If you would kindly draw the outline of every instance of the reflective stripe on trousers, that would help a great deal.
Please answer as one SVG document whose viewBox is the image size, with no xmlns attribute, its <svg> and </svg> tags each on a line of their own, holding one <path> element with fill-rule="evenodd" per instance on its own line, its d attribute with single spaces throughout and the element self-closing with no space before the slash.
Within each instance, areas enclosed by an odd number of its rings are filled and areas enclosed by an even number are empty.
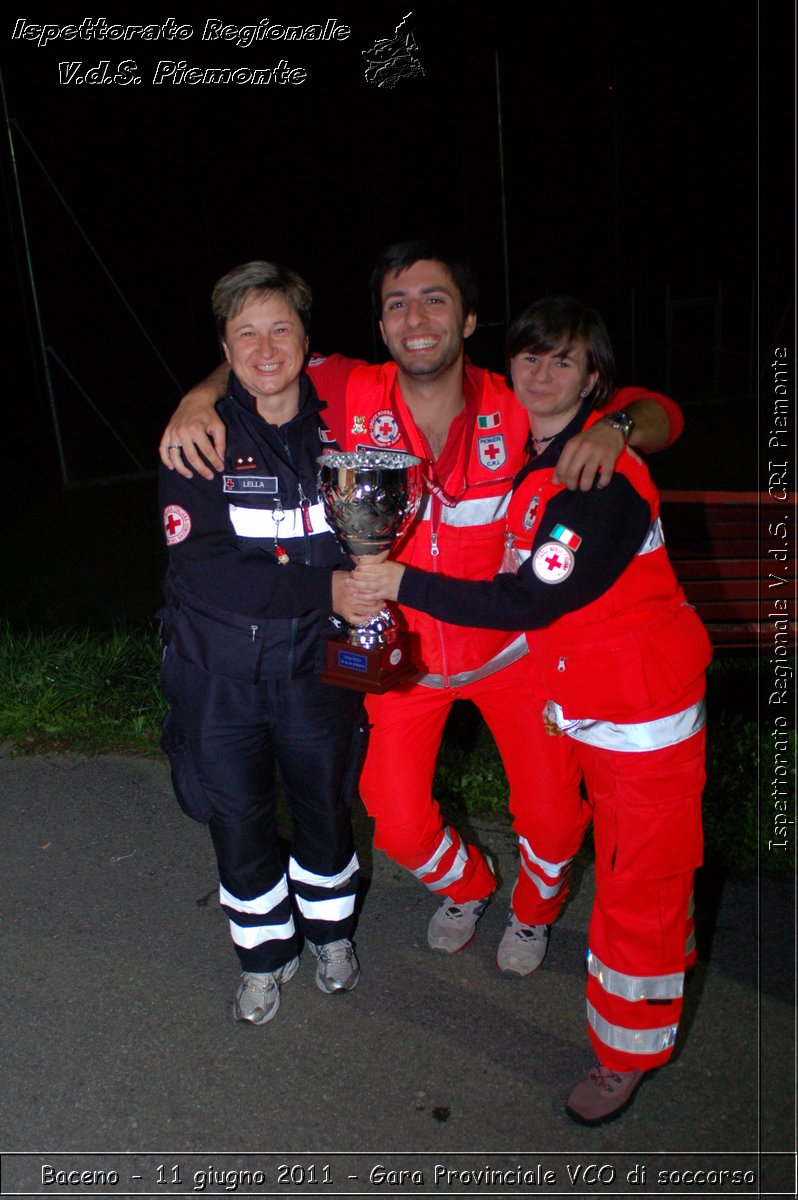
<svg viewBox="0 0 798 1200">
<path fill-rule="evenodd" d="M 549 899 L 557 895 L 564 885 L 568 870 L 573 860 L 569 858 L 557 863 L 551 863 L 535 854 L 527 839 L 519 836 L 520 860 L 522 869 L 535 886 L 542 899 Z M 531 868 L 530 863 L 539 867 L 544 875 L 554 882 L 549 883 Z"/>
<path fill-rule="evenodd" d="M 678 713 L 646 722 L 623 724 L 602 720 L 578 719 L 568 720 L 559 704 L 550 700 L 545 707 L 545 715 L 565 733 L 576 740 L 597 748 L 620 752 L 643 753 L 666 748 L 690 739 L 703 728 L 706 722 L 706 707 L 704 698 Z"/>
<path fill-rule="evenodd" d="M 592 951 L 588 949 L 587 958 L 587 970 L 597 978 L 604 991 L 629 1001 L 635 1001 L 653 999 L 674 999 L 683 995 L 684 972 L 651 976 L 635 976 L 611 969 L 601 962 Z"/>
<path fill-rule="evenodd" d="M 678 1027 L 677 1023 L 658 1028 L 646 1029 L 629 1028 L 613 1024 L 603 1018 L 587 1000 L 587 1011 L 588 1023 L 601 1042 L 615 1050 L 630 1054 L 655 1055 L 672 1048 L 675 1042 Z"/>
<path fill-rule="evenodd" d="M 238 913 L 253 918 L 265 918 L 289 896 L 287 878 L 283 875 L 279 881 L 267 892 L 262 895 L 246 900 L 236 897 L 220 884 L 220 902 L 230 918 L 230 930 L 232 939 L 235 944 L 246 949 L 251 949 L 271 940 L 283 941 L 293 936 L 295 932 L 293 916 L 278 924 L 268 924 L 265 920 L 250 924 L 241 924 L 236 921 L 234 914 Z"/>
<path fill-rule="evenodd" d="M 298 908 L 303 917 L 309 920 L 336 922 L 351 916 L 354 910 L 356 896 L 354 891 L 328 899 L 315 897 L 309 898 L 302 895 L 300 889 L 303 884 L 316 888 L 339 891 L 347 885 L 359 869 L 359 861 L 355 853 L 344 869 L 334 876 L 319 875 L 302 867 L 292 855 L 289 861 L 289 874 L 293 887 L 293 893 Z"/>
<path fill-rule="evenodd" d="M 447 826 L 444 829 L 438 845 L 432 856 L 421 866 L 412 870 L 412 874 L 433 892 L 445 892 L 451 884 L 462 877 L 468 862 L 468 852 L 458 833 Z M 456 845 L 452 863 L 443 876 L 431 881 L 429 877 L 433 875 L 436 869 L 445 856 Z"/>
</svg>

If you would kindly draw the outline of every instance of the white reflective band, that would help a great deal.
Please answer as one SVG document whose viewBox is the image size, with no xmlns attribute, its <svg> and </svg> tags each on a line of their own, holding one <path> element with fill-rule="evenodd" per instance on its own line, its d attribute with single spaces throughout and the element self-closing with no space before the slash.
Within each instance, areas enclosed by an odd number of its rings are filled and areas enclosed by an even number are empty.
<svg viewBox="0 0 798 1200">
<path fill-rule="evenodd" d="M 292 916 L 286 923 L 279 925 L 240 926 L 230 920 L 231 935 L 235 944 L 247 949 L 251 949 L 269 940 L 285 940 L 293 936 L 296 931 Z"/>
<path fill-rule="evenodd" d="M 431 873 L 440 861 L 443 856 L 453 843 L 449 827 L 444 828 L 442 838 L 430 859 L 424 864 L 418 868 L 412 870 L 412 874 L 420 880 L 423 880 L 424 876 Z"/>
<path fill-rule="evenodd" d="M 348 864 L 336 876 L 327 876 L 314 873 L 302 867 L 292 855 L 289 860 L 289 877 L 294 881 L 324 888 L 334 889 L 344 885 L 359 868 L 358 854 L 354 854 Z"/>
<path fill-rule="evenodd" d="M 665 748 L 687 740 L 701 730 L 705 724 L 705 703 L 704 698 L 681 712 L 651 721 L 632 724 L 619 724 L 607 721 L 584 719 L 568 720 L 564 717 L 562 709 L 556 702 L 548 702 L 547 714 L 568 736 L 585 743 L 603 749 L 621 752 L 647 752 Z"/>
<path fill-rule="evenodd" d="M 675 1042 L 678 1024 L 652 1029 L 632 1029 L 611 1024 L 601 1016 L 591 1004 L 587 1001 L 587 1011 L 588 1021 L 599 1039 L 606 1045 L 613 1049 L 629 1053 L 652 1055 L 671 1048 Z"/>
<path fill-rule="evenodd" d="M 464 528 L 485 526 L 504 519 L 509 505 L 511 495 L 509 492 L 504 495 L 457 501 L 453 507 L 441 506 L 441 523 L 450 527 Z M 420 521 L 430 521 L 431 503 L 432 498 L 428 496 L 419 518 Z"/>
<path fill-rule="evenodd" d="M 266 893 L 247 900 L 241 899 L 228 892 L 221 883 L 219 891 L 220 903 L 239 912 L 255 915 L 262 915 L 269 912 L 288 896 L 288 888 L 285 875 L 283 875 L 276 885 Z"/>
<path fill-rule="evenodd" d="M 647 554 L 660 548 L 665 545 L 664 535 L 660 518 L 656 518 L 648 530 L 643 542 L 637 552 L 638 556 Z"/>
<path fill-rule="evenodd" d="M 525 634 L 521 634 L 481 667 L 474 670 L 448 676 L 429 674 L 413 678 L 412 682 L 429 687 L 462 687 L 490 676 L 524 656 L 529 651 Z"/>
<path fill-rule="evenodd" d="M 351 895 L 323 900 L 308 900 L 296 894 L 295 899 L 299 910 L 306 919 L 319 920 L 331 922 L 339 921 L 349 916 L 354 912 L 355 896 Z"/>
<path fill-rule="evenodd" d="M 426 882 L 428 889 L 434 892 L 445 892 L 451 883 L 461 878 L 464 872 L 468 859 L 468 854 L 461 840 L 459 845 L 452 865 L 447 873 L 439 879 L 433 882 Z"/>
<path fill-rule="evenodd" d="M 587 956 L 587 966 L 589 973 L 596 977 L 605 992 L 632 1002 L 650 999 L 677 999 L 683 995 L 684 972 L 649 977 L 629 975 L 609 968 L 604 964 L 589 950 Z"/>
<path fill-rule="evenodd" d="M 545 884 L 541 878 L 533 872 L 522 856 L 520 863 L 523 870 L 534 884 L 543 899 L 548 899 L 557 895 L 563 887 L 564 879 L 558 880 L 555 884 L 551 885 Z"/>
<path fill-rule="evenodd" d="M 281 520 L 275 521 L 272 509 L 250 508 L 229 504 L 230 519 L 237 535 L 241 537 L 264 538 L 289 538 L 302 537 L 305 532 L 302 508 L 280 510 L 282 514 Z M 318 503 L 304 510 L 313 535 L 332 531 L 326 521 L 322 504 Z"/>
<path fill-rule="evenodd" d="M 693 930 L 686 940 L 685 947 L 685 954 L 688 955 L 694 951 L 696 947 L 696 940 L 695 931 Z"/>
<path fill-rule="evenodd" d="M 551 863 L 535 854 L 527 839 L 523 837 L 519 837 L 519 845 L 522 849 L 525 855 L 533 862 L 542 868 L 546 875 L 552 878 L 559 877 L 564 869 L 572 863 L 572 857 L 557 863 Z"/>
<path fill-rule="evenodd" d="M 695 912 L 695 907 L 694 892 L 691 892 L 688 903 L 688 918 L 693 917 Z"/>
</svg>

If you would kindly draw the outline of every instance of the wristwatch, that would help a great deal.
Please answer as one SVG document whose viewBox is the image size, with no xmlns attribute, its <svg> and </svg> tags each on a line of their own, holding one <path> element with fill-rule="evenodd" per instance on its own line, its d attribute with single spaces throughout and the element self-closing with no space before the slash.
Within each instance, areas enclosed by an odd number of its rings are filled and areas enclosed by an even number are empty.
<svg viewBox="0 0 798 1200">
<path fill-rule="evenodd" d="M 609 423 L 613 428 L 621 432 L 627 445 L 634 429 L 634 419 L 624 410 L 617 410 L 604 415 L 603 419 Z"/>
</svg>

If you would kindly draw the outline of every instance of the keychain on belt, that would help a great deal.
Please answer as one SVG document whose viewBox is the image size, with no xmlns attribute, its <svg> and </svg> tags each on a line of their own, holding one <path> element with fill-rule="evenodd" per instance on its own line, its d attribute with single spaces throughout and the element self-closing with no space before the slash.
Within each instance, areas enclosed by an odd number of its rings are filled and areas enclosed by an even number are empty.
<svg viewBox="0 0 798 1200">
<path fill-rule="evenodd" d="M 274 548 L 274 552 L 279 565 L 286 565 L 289 561 L 289 556 L 285 549 L 278 542 L 279 525 L 285 516 L 279 497 L 273 512 L 273 520 L 275 525 Z"/>
</svg>

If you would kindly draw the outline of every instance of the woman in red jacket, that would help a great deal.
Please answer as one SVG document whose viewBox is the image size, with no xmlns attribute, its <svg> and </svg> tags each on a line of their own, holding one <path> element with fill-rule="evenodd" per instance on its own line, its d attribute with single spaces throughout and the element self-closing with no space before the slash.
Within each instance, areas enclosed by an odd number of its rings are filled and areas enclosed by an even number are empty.
<svg viewBox="0 0 798 1200">
<path fill-rule="evenodd" d="M 712 655 L 706 631 L 678 585 L 664 547 L 657 492 L 642 461 L 627 447 L 607 488 L 572 492 L 552 481 L 559 454 L 569 437 L 596 419 L 594 411 L 611 392 L 615 358 L 600 314 L 571 298 L 552 296 L 522 312 L 508 331 L 508 360 L 515 394 L 529 416 L 530 458 L 515 478 L 502 573 L 486 583 L 463 581 L 389 563 L 358 568 L 359 598 L 365 605 L 391 598 L 446 621 L 479 627 L 527 630 L 540 721 L 538 742 L 530 748 L 530 767 L 544 779 L 526 823 L 535 833 L 521 838 L 522 867 L 511 914 L 519 939 L 544 939 L 566 896 L 569 867 L 591 818 L 594 822 L 596 895 L 589 933 L 587 1007 L 589 1033 L 599 1062 L 567 1098 L 566 1109 L 573 1118 L 594 1125 L 615 1116 L 630 1102 L 645 1073 L 670 1058 L 681 1012 L 685 966 L 693 959 L 691 882 L 702 853 L 700 800 L 704 782 L 704 672 Z"/>
</svg>

